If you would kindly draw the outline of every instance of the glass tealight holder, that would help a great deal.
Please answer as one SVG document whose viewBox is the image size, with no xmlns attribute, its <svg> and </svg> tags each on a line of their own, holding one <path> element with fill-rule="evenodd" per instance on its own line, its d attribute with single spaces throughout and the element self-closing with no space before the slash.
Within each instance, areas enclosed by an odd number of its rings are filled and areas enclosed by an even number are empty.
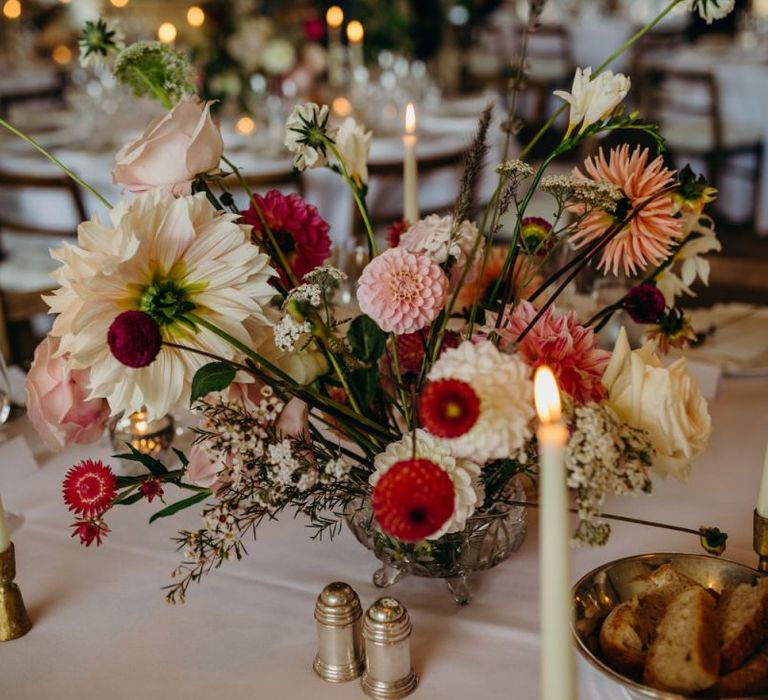
<svg viewBox="0 0 768 700">
<path fill-rule="evenodd" d="M 175 424 L 173 418 L 169 413 L 155 420 L 149 420 L 146 411 L 141 410 L 128 415 L 121 415 L 112 419 L 109 425 L 110 442 L 114 450 L 120 454 L 129 452 L 127 445 L 131 446 L 143 454 L 151 456 L 162 461 L 167 455 L 172 445 L 175 435 Z M 146 472 L 146 468 L 137 461 L 120 460 L 122 475 L 138 475 Z"/>
</svg>

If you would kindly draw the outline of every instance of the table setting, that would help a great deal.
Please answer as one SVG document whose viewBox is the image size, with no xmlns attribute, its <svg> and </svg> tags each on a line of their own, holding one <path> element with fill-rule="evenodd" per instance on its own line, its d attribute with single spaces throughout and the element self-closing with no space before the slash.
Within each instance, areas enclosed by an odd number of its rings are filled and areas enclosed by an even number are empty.
<svg viewBox="0 0 768 700">
<path fill-rule="evenodd" d="M 87 21 L 78 42 L 81 58 L 120 103 L 121 119 L 86 146 L 39 122 L 0 118 L 0 130 L 22 143 L 31 168 L 63 173 L 88 193 L 88 219 L 71 221 L 78 235 L 49 250 L 48 319 L 29 368 L 0 364 L 0 690 L 3 698 L 208 697 L 213 692 L 264 697 L 447 698 L 471 693 L 547 700 L 768 698 L 768 448 L 762 424 L 768 401 L 766 308 L 728 302 L 692 311 L 685 302 L 708 281 L 709 257 L 722 249 L 710 206 L 721 194 L 693 169 L 666 163 L 660 126 L 625 108 L 633 80 L 608 66 L 683 3 L 671 0 L 598 65 L 577 67 L 570 90 L 554 90 L 560 109 L 526 145 L 515 142 L 528 41 L 520 43 L 508 96 L 400 102 L 370 128 L 358 99 L 379 73 L 366 63 L 364 24 L 334 5 L 318 28 L 328 42 L 327 93 L 313 100 L 285 90 L 273 107 L 282 127 L 230 106 L 219 114 L 167 21 L 154 41 L 126 41 L 110 17 Z M 685 9 L 713 23 L 733 8 L 722 0 L 693 0 Z M 539 162 L 527 155 L 561 114 L 568 127 Z M 639 134 L 654 147 L 624 140 L 588 156 L 584 145 L 606 135 Z M 575 279 L 588 273 L 600 279 L 586 305 L 573 296 Z M 61 212 L 34 194 L 12 202 L 18 211 Z M 268 54 L 254 63 L 270 77 L 298 78 Z M 291 181 L 265 192 L 250 184 L 272 168 Z M 278 25 L 261 23 L 264 39 L 295 52 Z M 535 34 L 546 3 L 529 2 L 525 34 Z M 57 123 L 73 134 L 85 102 Z M 390 225 L 384 234 L 374 223 L 383 210 Z M 352 243 L 353 265 L 337 262 Z"/>
</svg>

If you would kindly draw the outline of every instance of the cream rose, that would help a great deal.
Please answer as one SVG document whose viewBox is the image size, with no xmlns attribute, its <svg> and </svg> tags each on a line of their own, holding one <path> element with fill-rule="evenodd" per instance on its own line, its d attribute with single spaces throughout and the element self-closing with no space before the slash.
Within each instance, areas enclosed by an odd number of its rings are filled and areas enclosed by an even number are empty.
<svg viewBox="0 0 768 700">
<path fill-rule="evenodd" d="M 711 430 L 711 422 L 706 402 L 701 395 L 695 380 L 688 370 L 686 358 L 680 358 L 666 368 L 654 351 L 654 343 L 648 343 L 638 350 L 631 350 L 625 331 L 622 329 L 602 381 L 609 394 L 607 402 L 623 420 L 636 427 L 646 430 L 657 453 L 654 470 L 662 476 L 671 475 L 682 481 L 688 478 L 692 462 L 706 447 Z"/>
<path fill-rule="evenodd" d="M 203 102 L 195 97 L 188 97 L 177 104 L 169 113 L 152 121 L 141 136 L 126 145 L 117 153 L 112 173 L 114 182 L 133 192 L 141 192 L 161 187 L 168 188 L 176 195 L 190 194 L 193 179 L 199 174 L 210 171 L 218 167 L 223 151 L 223 141 L 218 127 L 214 124 L 210 112 L 211 102 Z"/>
</svg>

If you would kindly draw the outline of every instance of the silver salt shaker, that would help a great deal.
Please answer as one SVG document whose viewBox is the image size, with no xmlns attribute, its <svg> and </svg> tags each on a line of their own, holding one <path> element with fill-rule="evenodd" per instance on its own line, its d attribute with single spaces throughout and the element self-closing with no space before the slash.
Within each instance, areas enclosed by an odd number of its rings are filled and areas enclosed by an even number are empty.
<svg viewBox="0 0 768 700">
<path fill-rule="evenodd" d="M 376 700 L 391 700 L 405 697 L 417 687 L 418 679 L 411 665 L 410 643 L 411 625 L 407 610 L 395 598 L 384 597 L 377 600 L 368 610 L 363 621 L 363 635 L 365 646 L 365 669 L 362 679 L 362 688 L 365 693 Z"/>
<path fill-rule="evenodd" d="M 342 682 L 351 680 L 359 676 L 364 666 L 362 650 L 361 629 L 362 608 L 357 594 L 347 583 L 335 582 L 326 586 L 317 598 L 314 615 L 317 625 L 318 651 L 313 664 L 313 669 L 322 679 L 332 682 Z"/>
</svg>

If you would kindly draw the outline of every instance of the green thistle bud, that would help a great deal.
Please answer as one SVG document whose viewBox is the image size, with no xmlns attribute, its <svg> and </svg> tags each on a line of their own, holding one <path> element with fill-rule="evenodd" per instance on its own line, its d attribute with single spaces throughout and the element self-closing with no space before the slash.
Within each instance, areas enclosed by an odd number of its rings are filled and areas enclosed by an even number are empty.
<svg viewBox="0 0 768 700">
<path fill-rule="evenodd" d="M 115 24 L 108 24 L 104 19 L 100 18 L 96 21 L 86 21 L 79 38 L 80 58 L 81 66 L 86 67 L 105 62 L 111 54 L 120 52 L 125 47 L 123 31 Z"/>
<path fill-rule="evenodd" d="M 700 541 L 703 548 L 710 554 L 720 556 L 725 550 L 728 537 L 727 533 L 721 531 L 716 527 L 707 527 L 703 526 L 699 528 L 700 536 Z"/>
</svg>

